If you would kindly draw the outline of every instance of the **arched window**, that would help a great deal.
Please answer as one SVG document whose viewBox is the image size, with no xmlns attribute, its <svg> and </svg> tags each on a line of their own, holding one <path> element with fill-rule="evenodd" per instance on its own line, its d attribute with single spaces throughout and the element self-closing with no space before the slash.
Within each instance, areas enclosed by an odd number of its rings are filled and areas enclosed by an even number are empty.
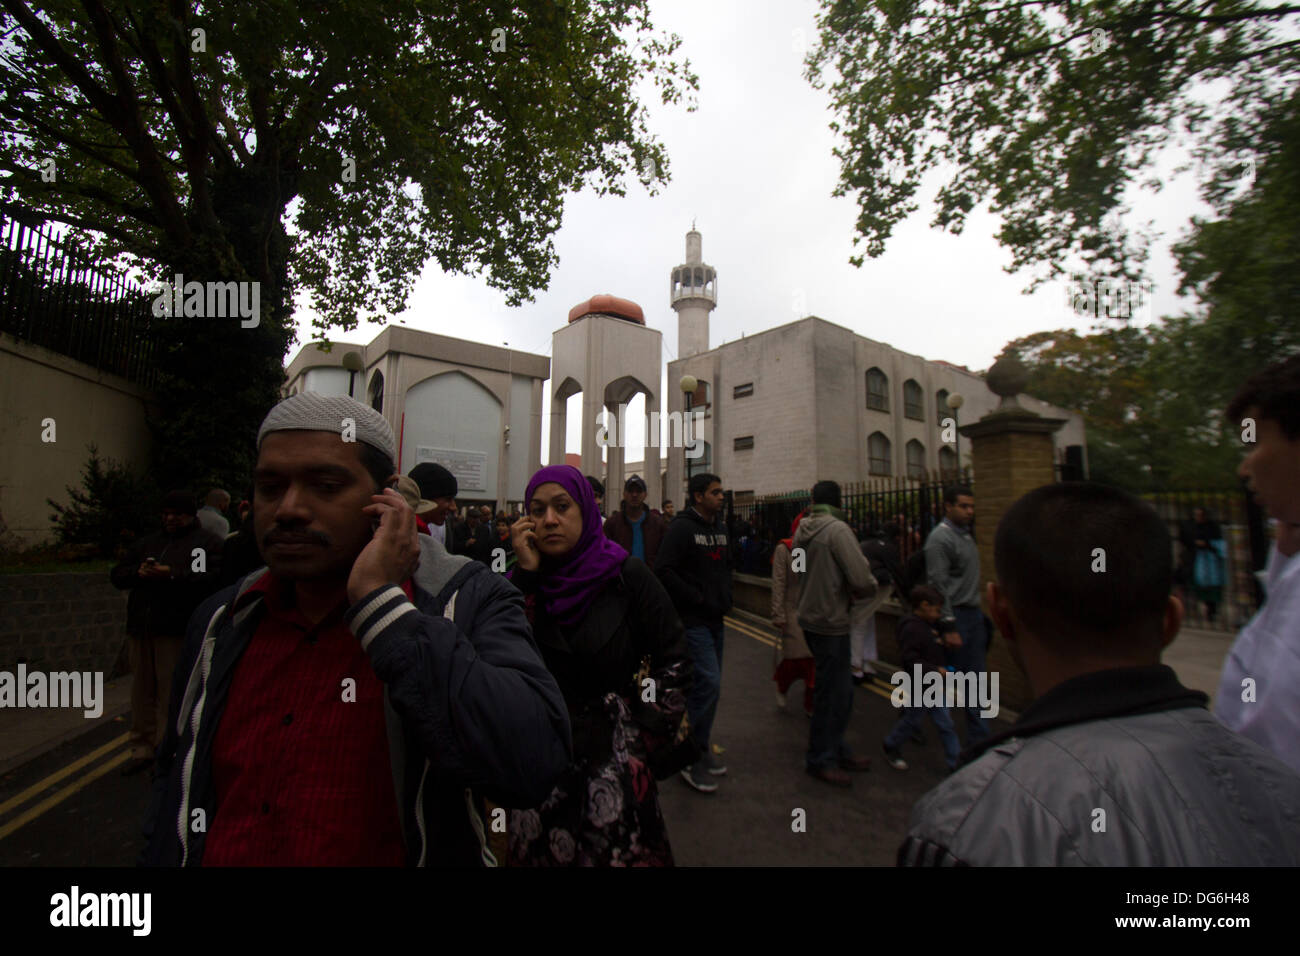
<svg viewBox="0 0 1300 956">
<path fill-rule="evenodd" d="M 384 378 L 382 372 L 376 371 L 372 377 L 369 388 L 369 399 L 371 407 L 382 414 L 383 411 L 384 387 Z"/>
<path fill-rule="evenodd" d="M 868 442 L 869 474 L 889 476 L 892 472 L 891 442 L 882 432 L 874 432 L 869 437 Z"/>
<path fill-rule="evenodd" d="M 937 416 L 936 421 L 942 424 L 943 419 L 951 416 L 951 411 L 947 405 L 947 400 L 949 396 L 949 391 L 945 389 L 941 389 L 936 392 L 936 408 Z"/>
<path fill-rule="evenodd" d="M 925 449 L 922 443 L 914 439 L 908 441 L 905 448 L 907 476 L 911 478 L 925 478 Z"/>
<path fill-rule="evenodd" d="M 890 407 L 888 389 L 889 385 L 888 378 L 882 370 L 877 367 L 873 367 L 866 372 L 866 388 L 867 392 L 866 403 L 867 408 L 888 412 Z"/>
<path fill-rule="evenodd" d="M 903 384 L 904 412 L 906 418 L 924 421 L 923 391 L 920 385 L 914 380 L 908 379 Z"/>
<path fill-rule="evenodd" d="M 953 449 L 947 444 L 940 448 L 938 457 L 940 472 L 946 474 L 951 474 L 956 472 L 958 468 L 957 456 Z"/>
</svg>

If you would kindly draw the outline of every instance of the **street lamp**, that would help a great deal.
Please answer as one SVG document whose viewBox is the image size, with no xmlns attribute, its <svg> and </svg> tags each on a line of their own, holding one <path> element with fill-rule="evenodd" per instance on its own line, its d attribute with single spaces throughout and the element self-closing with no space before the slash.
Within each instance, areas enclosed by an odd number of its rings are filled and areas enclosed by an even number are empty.
<svg viewBox="0 0 1300 956">
<path fill-rule="evenodd" d="M 364 368 L 364 362 L 361 353 L 354 351 L 350 351 L 342 356 L 342 366 L 350 372 L 348 398 L 354 398 L 353 389 L 356 373 L 360 371 Z"/>
<path fill-rule="evenodd" d="M 952 412 L 954 421 L 954 442 L 957 464 L 958 479 L 960 480 L 961 474 L 960 452 L 959 441 L 959 432 L 956 430 L 959 425 L 958 412 L 964 401 L 963 395 L 957 393 L 951 393 L 946 400 L 946 404 Z"/>
<path fill-rule="evenodd" d="M 684 394 L 685 408 L 682 435 L 686 435 L 691 419 L 692 398 L 699 385 L 698 381 L 694 376 L 687 374 L 681 378 L 679 385 Z M 687 452 L 687 448 L 683 448 L 688 489 L 691 476 L 691 457 Z"/>
</svg>

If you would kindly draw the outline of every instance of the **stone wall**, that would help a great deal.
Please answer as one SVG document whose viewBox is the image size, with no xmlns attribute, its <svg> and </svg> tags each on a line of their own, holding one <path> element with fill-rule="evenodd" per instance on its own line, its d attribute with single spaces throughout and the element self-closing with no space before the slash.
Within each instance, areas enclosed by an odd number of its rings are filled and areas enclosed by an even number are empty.
<svg viewBox="0 0 1300 956">
<path fill-rule="evenodd" d="M 126 672 L 125 633 L 127 592 L 114 589 L 105 571 L 89 573 L 0 574 L 0 670 L 12 671 L 19 660 L 43 671 L 81 671 L 104 672 L 106 679 Z"/>
<path fill-rule="evenodd" d="M 79 487 L 91 443 L 97 447 L 101 460 L 115 460 L 139 470 L 148 464 L 151 440 L 145 412 L 149 393 L 129 382 L 62 355 L 0 333 L 0 406 L 5 412 L 0 421 L 0 523 L 18 540 L 4 542 L 6 547 L 39 545 L 52 537 L 48 498 L 68 504 L 67 486 Z M 53 432 L 47 435 L 47 422 L 53 421 Z"/>
</svg>

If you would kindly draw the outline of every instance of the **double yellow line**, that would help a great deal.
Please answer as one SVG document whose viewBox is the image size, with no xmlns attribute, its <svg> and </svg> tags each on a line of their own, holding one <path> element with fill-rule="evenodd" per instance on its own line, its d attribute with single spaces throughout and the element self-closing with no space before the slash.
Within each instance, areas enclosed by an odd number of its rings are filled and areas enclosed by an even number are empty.
<svg viewBox="0 0 1300 956">
<path fill-rule="evenodd" d="M 0 804 L 0 819 L 17 809 L 111 752 L 123 748 L 109 759 L 95 767 L 0 826 L 0 839 L 3 839 L 74 795 L 99 778 L 111 772 L 130 758 L 130 750 L 125 748 L 130 734 L 123 735 L 73 762 Z"/>
<path fill-rule="evenodd" d="M 728 616 L 724 618 L 725 625 L 770 647 L 776 647 L 776 636 L 760 629 L 755 625 L 740 620 L 734 617 Z M 891 693 L 875 682 L 865 685 L 865 689 L 887 700 L 891 700 Z"/>
</svg>

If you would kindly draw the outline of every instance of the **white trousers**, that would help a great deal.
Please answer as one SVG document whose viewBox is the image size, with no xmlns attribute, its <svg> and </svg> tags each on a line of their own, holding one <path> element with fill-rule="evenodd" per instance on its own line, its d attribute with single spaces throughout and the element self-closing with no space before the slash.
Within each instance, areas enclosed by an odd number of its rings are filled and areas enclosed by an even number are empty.
<svg viewBox="0 0 1300 956">
<path fill-rule="evenodd" d="M 853 671 L 875 672 L 871 662 L 878 658 L 877 637 L 875 622 L 875 613 L 889 597 L 892 591 L 892 586 L 883 586 L 878 588 L 876 594 L 870 598 L 854 602 L 850 609 L 850 640 L 851 644 L 850 663 Z"/>
</svg>

